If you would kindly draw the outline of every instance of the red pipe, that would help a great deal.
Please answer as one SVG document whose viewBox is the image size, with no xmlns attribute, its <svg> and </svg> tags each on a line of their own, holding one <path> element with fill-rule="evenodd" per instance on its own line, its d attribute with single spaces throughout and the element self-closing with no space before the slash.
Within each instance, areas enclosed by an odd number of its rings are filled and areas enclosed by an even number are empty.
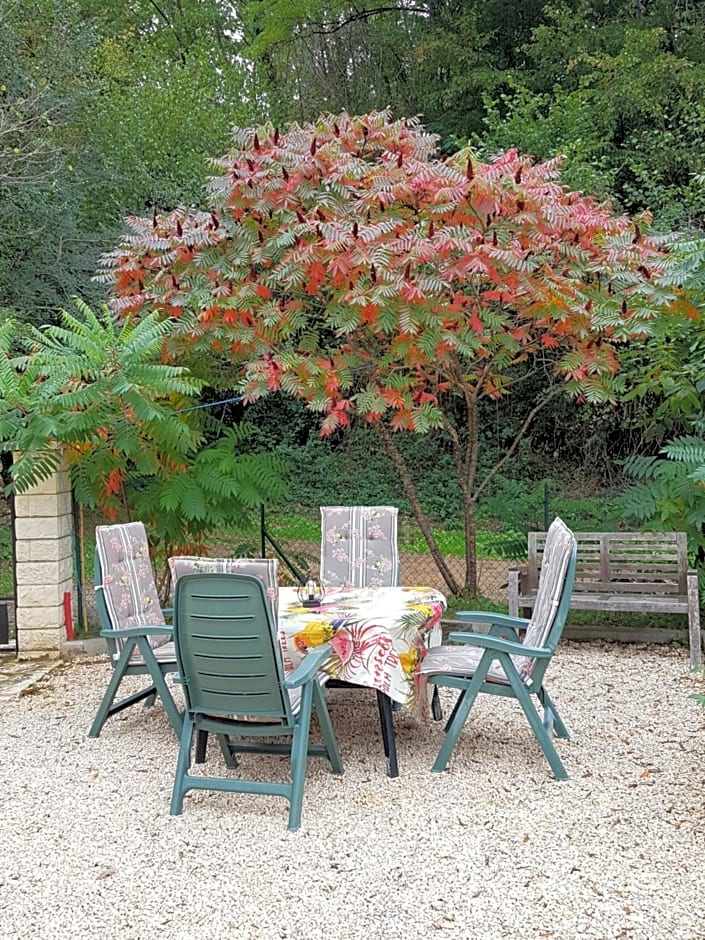
<svg viewBox="0 0 705 940">
<path fill-rule="evenodd" d="M 66 635 L 69 641 L 75 640 L 75 635 L 72 618 L 72 603 L 71 592 L 68 591 L 63 594 L 63 601 L 65 621 Z"/>
</svg>

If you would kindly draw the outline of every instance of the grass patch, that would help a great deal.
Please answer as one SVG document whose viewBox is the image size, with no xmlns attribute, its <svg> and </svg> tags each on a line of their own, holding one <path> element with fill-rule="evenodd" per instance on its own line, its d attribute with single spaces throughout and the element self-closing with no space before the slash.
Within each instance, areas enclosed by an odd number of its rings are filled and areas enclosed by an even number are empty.
<svg viewBox="0 0 705 940">
<path fill-rule="evenodd" d="M 267 529 L 275 540 L 292 540 L 319 543 L 321 537 L 320 518 L 315 518 L 302 514 L 272 515 L 266 519 Z M 526 537 L 524 533 L 512 531 L 500 533 L 482 530 L 478 532 L 477 541 L 478 555 L 484 558 L 521 558 L 526 551 Z M 421 531 L 415 524 L 407 519 L 403 518 L 399 520 L 399 551 L 420 554 L 428 554 L 428 547 Z M 463 557 L 465 553 L 465 537 L 463 531 L 434 528 L 432 531 L 442 555 Z"/>
</svg>

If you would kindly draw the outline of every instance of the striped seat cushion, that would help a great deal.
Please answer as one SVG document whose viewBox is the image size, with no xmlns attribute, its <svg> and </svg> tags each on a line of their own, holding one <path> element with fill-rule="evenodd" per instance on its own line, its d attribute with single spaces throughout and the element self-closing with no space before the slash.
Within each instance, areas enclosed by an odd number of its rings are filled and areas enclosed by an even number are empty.
<svg viewBox="0 0 705 940">
<path fill-rule="evenodd" d="M 434 647 L 427 652 L 419 668 L 419 674 L 425 676 L 436 673 L 442 673 L 462 677 L 473 677 L 485 649 L 461 644 Z M 505 684 L 510 683 L 499 661 L 493 661 L 487 674 L 486 681 Z M 520 657 L 512 656 L 512 660 L 518 665 Z M 525 681 L 530 681 L 520 673 Z"/>
</svg>

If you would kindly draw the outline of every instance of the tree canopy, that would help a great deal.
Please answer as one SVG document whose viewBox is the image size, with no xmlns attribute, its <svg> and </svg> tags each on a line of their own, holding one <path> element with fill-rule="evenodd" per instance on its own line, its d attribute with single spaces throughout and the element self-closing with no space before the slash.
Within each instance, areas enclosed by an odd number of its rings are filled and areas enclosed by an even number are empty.
<svg viewBox="0 0 705 940">
<path fill-rule="evenodd" d="M 172 323 L 165 356 L 183 361 L 206 355 L 244 366 L 243 391 L 250 400 L 280 389 L 304 400 L 322 416 L 321 432 L 327 435 L 357 416 L 373 425 L 391 454 L 439 566 L 444 570 L 392 432 L 442 430 L 450 439 L 464 501 L 468 571 L 466 588 L 476 590 L 474 505 L 493 474 L 508 461 L 533 417 L 559 389 L 592 402 L 607 399 L 618 365 L 614 344 L 645 335 L 672 295 L 657 282 L 662 254 L 639 222 L 612 213 L 609 208 L 560 185 L 558 161 L 536 164 L 512 150 L 484 164 L 467 148 L 447 158 L 437 153 L 437 140 L 415 120 L 396 119 L 387 111 L 352 117 L 345 113 L 281 131 L 270 124 L 235 130 L 233 150 L 215 162 L 221 172 L 209 184 L 209 203 L 202 211 L 186 210 L 130 220 L 131 233 L 104 260 L 103 280 L 113 289 L 112 308 L 126 318 L 157 312 Z M 516 439 L 489 473 L 479 473 L 479 403 L 518 394 L 538 369 L 544 385 Z M 449 571 L 443 572 L 452 588 L 458 589 Z"/>
</svg>

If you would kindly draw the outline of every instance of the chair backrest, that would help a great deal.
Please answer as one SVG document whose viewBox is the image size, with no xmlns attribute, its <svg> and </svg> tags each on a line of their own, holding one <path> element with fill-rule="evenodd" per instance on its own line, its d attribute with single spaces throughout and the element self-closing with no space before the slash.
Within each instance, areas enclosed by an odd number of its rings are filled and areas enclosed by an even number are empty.
<svg viewBox="0 0 705 940">
<path fill-rule="evenodd" d="M 326 587 L 395 586 L 399 584 L 399 559 L 397 541 L 397 508 L 388 506 L 369 507 L 361 506 L 321 506 L 322 525 L 320 577 Z"/>
<path fill-rule="evenodd" d="M 528 625 L 523 643 L 528 647 L 547 649 L 554 652 L 560 639 L 569 609 L 576 567 L 577 541 L 574 534 L 557 516 L 547 532 L 535 605 Z M 538 660 L 532 657 L 517 657 L 514 661 L 522 674 L 540 681 L 548 664 L 548 659 Z"/>
<path fill-rule="evenodd" d="M 247 574 L 259 578 L 263 583 L 272 611 L 273 623 L 278 624 L 278 606 L 279 592 L 278 581 L 279 561 L 275 558 L 250 559 L 246 558 L 216 558 L 193 556 L 173 556 L 168 559 L 174 587 L 180 578 L 186 574 L 193 573 L 226 573 Z"/>
<path fill-rule="evenodd" d="M 265 718 L 286 725 L 293 724 L 288 695 L 282 687 L 283 667 L 270 605 L 262 581 L 251 575 L 223 573 L 193 573 L 181 576 L 176 584 L 174 603 L 174 634 L 177 660 L 187 705 L 190 711 L 242 718 Z"/>
<path fill-rule="evenodd" d="M 103 626 L 115 629 L 125 629 L 148 625 L 157 626 L 165 624 L 154 577 L 145 527 L 140 521 L 130 523 L 96 527 L 95 572 L 94 577 L 96 590 L 99 596 L 98 611 L 108 617 L 108 622 Z M 166 635 L 149 636 L 150 645 L 156 648 L 167 642 L 170 636 Z M 123 645 L 121 641 L 107 638 L 112 655 L 119 654 Z"/>
</svg>

